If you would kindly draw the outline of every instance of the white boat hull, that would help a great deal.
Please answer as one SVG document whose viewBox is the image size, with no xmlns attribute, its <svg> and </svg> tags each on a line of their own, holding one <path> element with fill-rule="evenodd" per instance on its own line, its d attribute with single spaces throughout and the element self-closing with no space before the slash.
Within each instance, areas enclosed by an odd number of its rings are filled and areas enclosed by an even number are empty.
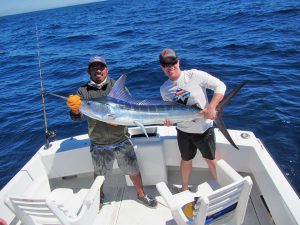
<svg viewBox="0 0 300 225">
<path fill-rule="evenodd" d="M 251 132 L 245 131 L 230 130 L 230 135 L 241 150 L 237 150 L 231 146 L 218 129 L 216 129 L 217 146 L 216 157 L 224 159 L 238 172 L 248 174 L 252 177 L 254 184 L 251 196 L 251 204 L 259 208 L 255 214 L 260 224 L 295 225 L 300 223 L 300 202 L 299 198 L 259 139 Z M 9 224 L 16 224 L 17 219 L 11 209 L 7 197 L 13 195 L 25 195 L 44 196 L 54 188 L 68 186 L 75 190 L 90 185 L 93 180 L 93 167 L 89 151 L 89 140 L 87 134 L 53 142 L 50 148 L 45 151 L 43 146 L 33 157 L 0 192 L 0 216 Z M 138 128 L 130 128 L 130 132 L 133 136 L 133 141 L 138 160 L 143 181 L 147 191 L 158 197 L 154 185 L 159 182 L 163 181 L 170 184 L 180 183 L 179 169 L 180 157 L 176 139 L 176 131 L 174 127 L 154 126 L 147 128 L 148 133 L 153 133 L 149 140 L 140 134 L 144 133 Z M 123 175 L 115 162 L 112 176 L 106 180 L 104 189 L 111 194 L 109 204 L 104 206 L 93 224 L 114 224 L 119 225 L 132 224 L 173 224 L 171 215 L 168 209 L 161 203 L 157 209 L 150 209 L 140 204 L 135 201 L 135 191 L 129 178 Z M 198 152 L 193 162 L 193 172 L 190 183 L 200 184 L 202 180 L 211 179 L 205 162 Z M 246 217 L 244 224 L 256 224 L 251 216 Z"/>
</svg>

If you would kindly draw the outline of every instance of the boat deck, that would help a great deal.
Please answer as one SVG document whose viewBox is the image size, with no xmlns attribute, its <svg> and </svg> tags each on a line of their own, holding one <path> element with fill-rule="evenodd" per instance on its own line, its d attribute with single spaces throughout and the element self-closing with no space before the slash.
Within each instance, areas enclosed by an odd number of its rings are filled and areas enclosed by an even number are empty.
<svg viewBox="0 0 300 225">
<path fill-rule="evenodd" d="M 155 186 L 145 186 L 145 193 L 157 199 L 158 205 L 155 209 L 149 208 L 136 201 L 136 196 L 135 187 L 127 186 L 124 175 L 120 174 L 114 174 L 106 179 L 104 187 L 105 197 L 105 201 L 94 223 L 94 224 L 117 225 L 154 225 L 176 225 L 169 210 L 164 201 L 157 191 Z M 244 225 L 274 225 L 274 223 L 264 204 L 260 196 L 259 192 L 254 180 L 254 185 L 252 189 L 250 200 L 249 199 Z M 79 177 L 72 177 L 65 179 L 51 180 L 51 189 L 62 187 L 71 188 L 76 192 L 80 189 L 90 187 L 93 181 L 93 174 L 86 174 Z M 192 191 L 196 191 L 197 185 L 205 181 L 212 180 L 207 169 L 197 169 L 192 172 L 191 177 Z M 178 184 L 180 176 L 178 169 L 171 169 L 168 172 L 169 187 L 171 191 L 173 184 Z"/>
</svg>

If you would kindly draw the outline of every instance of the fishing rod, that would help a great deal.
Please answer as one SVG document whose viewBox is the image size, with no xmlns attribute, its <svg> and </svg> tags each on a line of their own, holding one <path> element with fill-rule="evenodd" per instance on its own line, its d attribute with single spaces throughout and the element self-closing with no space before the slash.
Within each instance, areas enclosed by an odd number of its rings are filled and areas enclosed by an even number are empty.
<svg viewBox="0 0 300 225">
<path fill-rule="evenodd" d="M 54 131 L 50 131 L 48 130 L 48 126 L 46 112 L 45 104 L 44 91 L 43 83 L 41 66 L 40 57 L 40 53 L 39 38 L 38 29 L 36 25 L 36 36 L 37 52 L 37 56 L 39 72 L 40 85 L 40 89 L 42 100 L 42 105 L 44 122 L 45 134 L 45 144 L 44 149 L 49 149 L 47 148 L 51 147 L 50 140 L 52 138 L 56 135 Z"/>
</svg>

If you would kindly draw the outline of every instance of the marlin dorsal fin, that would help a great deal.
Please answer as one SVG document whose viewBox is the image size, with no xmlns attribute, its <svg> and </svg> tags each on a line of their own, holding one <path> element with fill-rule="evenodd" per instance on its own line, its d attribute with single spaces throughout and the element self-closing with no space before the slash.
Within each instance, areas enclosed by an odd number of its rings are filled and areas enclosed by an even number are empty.
<svg viewBox="0 0 300 225">
<path fill-rule="evenodd" d="M 125 82 L 127 77 L 126 74 L 122 74 L 115 83 L 110 92 L 107 96 L 116 99 L 121 100 L 121 101 L 136 105 L 177 105 L 180 103 L 172 102 L 168 102 L 164 101 L 161 99 L 149 99 L 143 100 L 137 99 L 130 95 L 130 93 L 126 87 L 125 86 Z"/>
<path fill-rule="evenodd" d="M 108 97 L 109 97 L 121 100 L 126 102 L 130 102 L 134 99 L 132 97 L 126 89 L 125 86 L 125 82 L 127 77 L 126 74 L 124 74 L 119 77 L 119 78 L 115 83 L 110 92 L 108 95 Z"/>
</svg>

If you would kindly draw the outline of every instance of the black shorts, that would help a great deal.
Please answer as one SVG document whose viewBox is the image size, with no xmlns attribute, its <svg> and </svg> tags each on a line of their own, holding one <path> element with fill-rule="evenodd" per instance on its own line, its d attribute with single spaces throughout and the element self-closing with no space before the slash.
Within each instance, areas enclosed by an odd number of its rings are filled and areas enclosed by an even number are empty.
<svg viewBox="0 0 300 225">
<path fill-rule="evenodd" d="M 202 134 L 196 133 L 187 133 L 177 129 L 177 140 L 182 160 L 187 161 L 188 161 L 194 158 L 197 152 L 197 148 L 199 149 L 201 153 L 203 158 L 211 160 L 214 160 L 215 158 L 216 142 L 215 137 L 214 130 L 213 126 L 206 131 Z"/>
</svg>

